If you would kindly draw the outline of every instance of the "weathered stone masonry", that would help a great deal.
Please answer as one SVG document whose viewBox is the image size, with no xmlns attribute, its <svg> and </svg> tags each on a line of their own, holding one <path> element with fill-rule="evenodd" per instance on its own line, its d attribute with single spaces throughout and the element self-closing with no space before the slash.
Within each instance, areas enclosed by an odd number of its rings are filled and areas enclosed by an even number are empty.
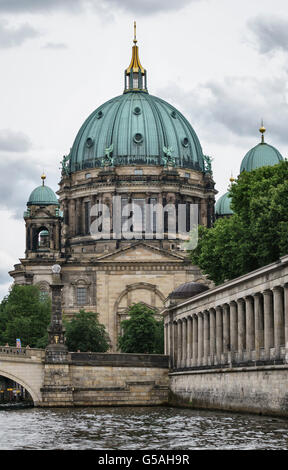
<svg viewBox="0 0 288 470">
<path fill-rule="evenodd" d="M 181 304 L 175 305 L 170 302 L 165 311 L 165 353 L 170 355 L 170 364 L 172 371 L 170 375 L 170 386 L 174 401 L 179 400 L 196 407 L 206 407 L 288 415 L 288 256 L 284 256 L 277 262 L 198 295 Z"/>
</svg>

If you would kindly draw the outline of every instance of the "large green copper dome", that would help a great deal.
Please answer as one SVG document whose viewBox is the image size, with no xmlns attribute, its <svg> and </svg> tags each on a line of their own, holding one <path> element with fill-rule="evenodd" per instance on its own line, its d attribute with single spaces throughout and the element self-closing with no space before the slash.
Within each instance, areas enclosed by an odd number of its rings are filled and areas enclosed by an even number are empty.
<svg viewBox="0 0 288 470">
<path fill-rule="evenodd" d="M 132 50 L 132 58 L 129 66 L 124 72 L 125 84 L 124 93 L 106 102 L 95 110 L 87 119 L 79 130 L 69 155 L 63 158 L 62 166 L 66 174 L 85 169 L 105 166 L 134 165 L 160 165 L 182 167 L 204 171 L 204 162 L 202 150 L 198 137 L 185 117 L 176 109 L 165 101 L 148 93 L 146 71 L 140 63 L 136 36 Z"/>
<path fill-rule="evenodd" d="M 231 198 L 229 192 L 227 192 L 221 196 L 217 201 L 215 207 L 215 212 L 216 216 L 224 216 L 231 215 L 234 213 L 233 212 L 230 206 L 231 202 Z"/>
<path fill-rule="evenodd" d="M 135 164 L 148 165 L 163 165 L 168 152 L 175 160 L 174 165 L 204 171 L 204 164 L 202 150 L 198 137 L 185 117 L 172 106 L 163 100 L 142 91 L 130 91 L 108 101 L 94 111 L 83 124 L 77 135 L 70 153 L 70 171 L 73 172 L 87 168 L 103 166 L 103 160 L 108 153 L 113 159 L 113 165 L 131 165 Z"/>
<path fill-rule="evenodd" d="M 268 166 L 272 166 L 277 164 L 284 160 L 279 151 L 274 147 L 264 142 L 264 133 L 266 130 L 263 126 L 259 129 L 262 134 L 262 142 L 257 145 L 247 152 L 241 163 L 240 172 L 241 173 L 244 171 L 252 171 L 259 167 Z"/>
</svg>

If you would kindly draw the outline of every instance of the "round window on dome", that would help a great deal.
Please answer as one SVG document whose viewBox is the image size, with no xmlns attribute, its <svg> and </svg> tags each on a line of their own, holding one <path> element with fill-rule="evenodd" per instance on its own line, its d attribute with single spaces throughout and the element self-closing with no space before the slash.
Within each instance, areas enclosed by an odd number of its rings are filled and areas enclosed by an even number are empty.
<svg viewBox="0 0 288 470">
<path fill-rule="evenodd" d="M 176 119 L 177 118 L 177 114 L 176 111 L 172 111 L 171 114 L 172 118 Z"/>
<path fill-rule="evenodd" d="M 185 137 L 182 139 L 182 143 L 183 147 L 187 148 L 189 144 L 189 141 L 187 137 Z"/>
<path fill-rule="evenodd" d="M 104 113 L 100 110 L 100 112 L 99 110 L 96 116 L 98 120 L 99 119 L 102 118 L 103 114 Z"/>
<path fill-rule="evenodd" d="M 135 134 L 133 139 L 136 144 L 139 144 L 143 142 L 143 137 L 141 133 L 137 133 Z"/>
<path fill-rule="evenodd" d="M 88 148 L 92 147 L 94 142 L 92 138 L 88 137 L 86 140 L 86 145 Z"/>
<path fill-rule="evenodd" d="M 141 108 L 139 107 L 135 107 L 133 112 L 134 112 L 135 115 L 140 115 L 141 113 Z"/>
</svg>

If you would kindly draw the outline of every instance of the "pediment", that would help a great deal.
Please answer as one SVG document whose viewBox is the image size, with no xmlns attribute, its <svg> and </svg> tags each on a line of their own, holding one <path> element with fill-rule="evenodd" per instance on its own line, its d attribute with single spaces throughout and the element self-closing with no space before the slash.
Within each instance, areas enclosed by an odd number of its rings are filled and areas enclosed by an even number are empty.
<svg viewBox="0 0 288 470">
<path fill-rule="evenodd" d="M 182 263 L 185 258 L 181 255 L 169 252 L 168 250 L 161 249 L 150 245 L 143 242 L 136 242 L 136 243 L 128 247 L 123 248 L 116 251 L 100 257 L 97 261 L 110 262 L 171 262 Z"/>
</svg>

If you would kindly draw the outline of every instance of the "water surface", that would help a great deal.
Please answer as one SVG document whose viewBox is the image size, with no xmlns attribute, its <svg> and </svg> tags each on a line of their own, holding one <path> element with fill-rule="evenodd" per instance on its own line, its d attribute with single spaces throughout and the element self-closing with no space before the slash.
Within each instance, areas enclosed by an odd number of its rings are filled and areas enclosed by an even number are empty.
<svg viewBox="0 0 288 470">
<path fill-rule="evenodd" d="M 54 449 L 75 450 L 95 449 L 100 450 L 168 450 L 221 449 L 225 450 L 234 449 L 244 450 L 249 449 L 288 449 L 288 420 L 285 419 L 248 415 L 163 407 L 125 407 L 121 408 L 90 408 L 44 409 L 38 408 L 14 409 L 4 408 L 0 409 L 0 450 L 28 449 L 39 450 L 50 450 Z"/>
</svg>

